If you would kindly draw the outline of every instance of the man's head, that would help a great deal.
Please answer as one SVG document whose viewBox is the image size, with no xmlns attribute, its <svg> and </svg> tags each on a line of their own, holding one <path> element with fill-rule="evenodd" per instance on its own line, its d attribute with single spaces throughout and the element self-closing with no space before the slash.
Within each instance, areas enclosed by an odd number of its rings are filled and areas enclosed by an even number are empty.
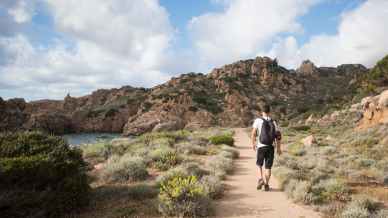
<svg viewBox="0 0 388 218">
<path fill-rule="evenodd" d="M 262 105 L 261 109 L 262 113 L 266 115 L 270 113 L 270 106 L 267 104 L 263 104 L 265 105 Z"/>
</svg>

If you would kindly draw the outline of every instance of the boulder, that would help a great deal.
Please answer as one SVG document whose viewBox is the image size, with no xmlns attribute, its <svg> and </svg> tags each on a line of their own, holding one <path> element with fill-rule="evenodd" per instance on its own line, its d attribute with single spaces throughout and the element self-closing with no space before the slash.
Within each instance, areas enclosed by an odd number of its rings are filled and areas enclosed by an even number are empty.
<svg viewBox="0 0 388 218">
<path fill-rule="evenodd" d="M 305 122 L 305 125 L 309 125 L 317 121 L 316 120 L 315 118 L 314 120 L 314 116 L 312 113 Z"/>
<path fill-rule="evenodd" d="M 385 91 L 381 93 L 379 98 L 378 100 L 378 104 L 381 108 L 388 107 L 388 90 L 385 90 Z"/>
<path fill-rule="evenodd" d="M 325 140 L 330 142 L 335 140 L 336 139 L 331 136 L 329 134 L 325 139 Z"/>
<path fill-rule="evenodd" d="M 60 113 L 53 112 L 51 113 L 47 113 L 33 114 L 25 125 L 25 128 L 31 130 L 38 130 L 45 131 L 49 133 L 61 135 L 67 133 L 72 129 L 71 126 L 71 122 L 70 118 L 65 115 Z"/>
<path fill-rule="evenodd" d="M 300 141 L 302 142 L 304 146 L 312 146 L 317 144 L 317 142 L 316 138 L 312 135 L 310 135 Z"/>
<path fill-rule="evenodd" d="M 134 135 L 140 135 L 144 133 L 152 131 L 155 126 L 159 123 L 158 120 L 144 120 L 144 122 L 137 121 L 135 124 L 130 124 L 125 126 L 123 135 L 127 136 Z"/>
<path fill-rule="evenodd" d="M 319 73 L 318 69 L 314 64 L 314 63 L 309 60 L 304 60 L 301 65 L 296 71 L 298 74 L 305 75 L 317 75 Z"/>
<path fill-rule="evenodd" d="M 330 116 L 330 121 L 336 121 L 339 115 L 340 115 L 340 111 L 334 111 Z"/>
<path fill-rule="evenodd" d="M 174 121 L 169 121 L 157 124 L 153 129 L 152 131 L 156 132 L 169 131 L 174 131 L 178 130 L 183 129 L 184 125 L 184 122 L 181 120 L 176 120 Z"/>
</svg>

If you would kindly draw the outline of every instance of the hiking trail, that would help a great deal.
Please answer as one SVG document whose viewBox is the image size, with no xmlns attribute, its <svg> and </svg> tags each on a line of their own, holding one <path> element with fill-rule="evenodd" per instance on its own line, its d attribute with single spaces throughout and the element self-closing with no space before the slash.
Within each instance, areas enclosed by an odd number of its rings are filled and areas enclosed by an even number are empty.
<svg viewBox="0 0 388 218">
<path fill-rule="evenodd" d="M 225 182 L 226 186 L 225 196 L 216 203 L 215 217 L 229 218 L 250 218 L 254 217 L 271 218 L 316 218 L 320 217 L 320 214 L 307 207 L 295 204 L 287 198 L 285 193 L 279 189 L 277 179 L 272 175 L 270 182 L 271 191 L 265 192 L 262 190 L 256 190 L 257 180 L 257 168 L 255 164 L 255 152 L 252 150 L 250 140 L 248 134 L 242 129 L 235 129 L 235 136 L 234 136 L 236 148 L 240 151 L 240 158 L 235 160 L 235 170 L 233 175 L 228 176 Z M 275 153 L 275 159 L 278 157 Z"/>
</svg>

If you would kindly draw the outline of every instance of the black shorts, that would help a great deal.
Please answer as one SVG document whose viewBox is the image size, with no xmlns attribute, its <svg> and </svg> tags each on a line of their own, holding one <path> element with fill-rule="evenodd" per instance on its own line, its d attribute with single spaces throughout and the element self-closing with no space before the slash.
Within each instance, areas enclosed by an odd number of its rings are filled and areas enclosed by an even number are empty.
<svg viewBox="0 0 388 218">
<path fill-rule="evenodd" d="M 266 147 L 261 147 L 257 149 L 257 156 L 256 165 L 262 167 L 265 162 L 265 168 L 267 169 L 271 169 L 273 164 L 274 158 L 274 146 L 264 146 Z"/>
</svg>

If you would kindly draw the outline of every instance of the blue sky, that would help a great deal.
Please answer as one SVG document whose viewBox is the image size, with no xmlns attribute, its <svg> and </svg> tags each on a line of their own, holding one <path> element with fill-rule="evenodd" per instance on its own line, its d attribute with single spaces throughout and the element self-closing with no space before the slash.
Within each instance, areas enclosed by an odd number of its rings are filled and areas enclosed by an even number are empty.
<svg viewBox="0 0 388 218">
<path fill-rule="evenodd" d="M 296 68 L 304 59 L 309 59 L 319 66 L 334 66 L 344 63 L 360 63 L 370 67 L 379 59 L 388 53 L 388 19 L 388 0 L 282 0 L 276 1 L 254 0 L 87 0 L 80 1 L 74 0 L 61 1 L 53 0 L 1 0 L 0 5 L 0 96 L 4 98 L 21 97 L 31 100 L 46 98 L 62 99 L 67 93 L 77 96 L 85 95 L 96 89 L 118 87 L 126 85 L 151 87 L 183 72 L 208 72 L 214 68 L 240 60 L 264 55 L 279 59 L 280 64 L 288 68 Z"/>
</svg>

